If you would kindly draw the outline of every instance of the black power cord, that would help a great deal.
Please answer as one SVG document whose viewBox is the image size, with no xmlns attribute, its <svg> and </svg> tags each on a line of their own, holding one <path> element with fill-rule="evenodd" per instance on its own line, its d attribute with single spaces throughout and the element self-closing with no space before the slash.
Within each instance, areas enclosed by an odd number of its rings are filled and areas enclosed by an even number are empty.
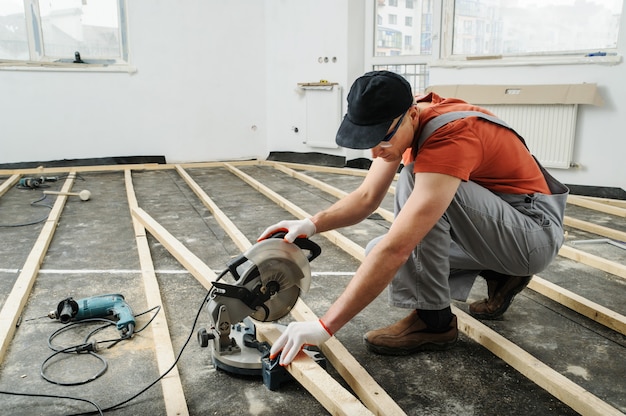
<svg viewBox="0 0 626 416">
<path fill-rule="evenodd" d="M 165 377 L 176 366 L 182 355 L 182 354 L 192 338 L 194 330 L 200 315 L 205 304 L 208 300 L 211 293 L 209 290 L 205 296 L 199 309 L 195 317 L 189 334 L 186 340 L 173 363 L 166 371 L 151 383 L 129 398 L 112 406 L 102 409 L 102 412 L 106 412 L 112 410 L 117 409 L 128 403 L 147 391 Z M 96 412 L 86 412 L 88 413 L 83 413 L 68 415 L 69 416 L 87 416 L 97 414 Z M 229 270 L 227 269 L 221 272 L 216 281 L 222 278 Z"/>
<path fill-rule="evenodd" d="M 33 177 L 21 178 L 16 188 L 24 190 L 35 190 L 41 188 L 49 188 L 49 186 L 44 184 L 47 182 L 54 182 L 58 180 L 67 178 L 69 174 L 52 177 L 39 177 L 37 178 Z M 49 213 L 39 219 L 13 224 L 0 224 L 0 228 L 20 227 L 38 224 L 48 220 Z M 30 205 L 44 207 L 51 210 L 53 206 L 51 201 L 47 199 L 47 195 L 43 193 L 43 196 L 39 199 L 30 203 Z M 76 179 L 85 180 L 84 178 L 77 174 L 76 175 Z"/>
<path fill-rule="evenodd" d="M 49 212 L 46 215 L 38 219 L 21 223 L 11 224 L 0 224 L 0 227 L 8 228 L 9 227 L 19 227 L 38 224 L 47 220 L 49 216 Z M 34 206 L 38 206 L 47 208 L 51 210 L 53 206 L 49 201 L 45 193 L 41 198 L 37 200 L 30 203 L 30 205 Z"/>
<path fill-rule="evenodd" d="M 90 400 L 86 399 L 68 396 L 56 395 L 52 395 L 33 393 L 22 393 L 6 391 L 0 390 L 0 394 L 12 395 L 16 396 L 37 397 L 43 398 L 62 399 L 77 401 L 85 402 L 90 404 L 97 409 L 95 412 L 91 413 L 103 416 L 103 411 L 98 405 L 98 404 Z"/>
<path fill-rule="evenodd" d="M 43 395 L 36 394 L 18 393 L 0 390 L 0 394 L 34 397 L 45 397 L 66 399 L 86 402 L 91 404 L 97 409 L 96 411 L 66 415 L 69 416 L 80 416 L 101 415 L 105 412 L 117 409 L 135 399 L 155 385 L 174 369 L 193 336 L 194 331 L 203 308 L 212 293 L 209 291 L 205 296 L 199 309 L 195 317 L 189 334 L 186 340 L 171 366 L 162 374 L 156 379 L 138 392 L 127 399 L 106 408 L 101 408 L 94 402 L 85 399 L 65 396 Z M 215 281 L 219 281 L 228 273 L 229 269 L 227 268 L 218 275 Z M 154 316 L 146 325 L 136 332 L 143 330 L 154 318 Z"/>
<path fill-rule="evenodd" d="M 96 353 L 99 349 L 99 344 L 112 343 L 105 348 L 110 349 L 122 340 L 130 339 L 131 333 L 119 338 L 99 341 L 90 341 L 91 337 L 104 329 L 115 325 L 115 321 L 103 318 L 91 318 L 70 323 L 53 332 L 48 339 L 48 346 L 55 352 L 43 361 L 40 368 L 40 374 L 43 379 L 53 384 L 64 386 L 75 386 L 88 383 L 98 378 L 105 373 L 108 368 L 107 361 L 100 355 Z M 97 359 L 102 363 L 102 368 L 94 375 L 84 380 L 71 382 L 66 382 L 55 380 L 50 377 L 46 374 L 46 365 L 50 360 L 58 355 L 65 353 L 88 354 Z M 104 322 L 105 324 L 98 327 L 90 332 L 85 338 L 82 344 L 61 348 L 54 346 L 52 342 L 58 335 L 78 326 L 82 326 L 96 322 Z M 161 306 L 156 306 L 135 316 L 141 316 L 156 310 L 156 311 L 147 323 L 142 327 L 133 332 L 136 334 L 143 331 L 153 321 L 160 310 Z"/>
</svg>

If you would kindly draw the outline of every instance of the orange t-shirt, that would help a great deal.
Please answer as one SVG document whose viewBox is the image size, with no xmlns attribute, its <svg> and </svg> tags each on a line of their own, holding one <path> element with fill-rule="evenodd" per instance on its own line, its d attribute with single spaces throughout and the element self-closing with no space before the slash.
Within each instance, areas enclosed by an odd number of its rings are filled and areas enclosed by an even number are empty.
<svg viewBox="0 0 626 416">
<path fill-rule="evenodd" d="M 464 181 L 472 181 L 492 191 L 513 194 L 551 193 L 540 169 L 531 154 L 518 137 L 510 130 L 474 116 L 453 121 L 436 130 L 423 144 L 416 154 L 413 148 L 408 148 L 404 155 L 405 165 L 415 160 L 414 173 L 425 172 L 448 174 Z M 433 92 L 417 101 L 430 101 L 433 105 L 421 111 L 419 123 L 423 126 L 431 119 L 445 113 L 456 111 L 481 111 L 491 115 L 487 110 L 471 105 L 461 100 L 442 98 Z M 415 137 L 414 145 L 422 129 L 418 128 Z"/>
</svg>

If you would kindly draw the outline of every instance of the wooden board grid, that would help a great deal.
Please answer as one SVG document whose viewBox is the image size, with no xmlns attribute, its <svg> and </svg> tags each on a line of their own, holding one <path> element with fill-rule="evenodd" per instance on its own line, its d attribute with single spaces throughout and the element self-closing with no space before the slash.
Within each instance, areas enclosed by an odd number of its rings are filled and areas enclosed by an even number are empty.
<svg viewBox="0 0 626 416">
<path fill-rule="evenodd" d="M 251 161 L 240 162 L 212 162 L 197 164 L 155 165 L 132 165 L 96 167 L 62 168 L 42 168 L 12 171 L 0 171 L 0 174 L 13 175 L 0 186 L 0 196 L 13 186 L 22 175 L 71 172 L 61 192 L 70 191 L 75 172 L 82 172 L 163 170 L 170 169 L 176 170 L 185 180 L 200 199 L 204 200 L 202 188 L 193 185 L 184 168 L 201 168 L 224 167 L 276 203 L 297 217 L 303 217 L 311 215 L 243 172 L 237 166 L 265 165 L 270 164 L 285 173 L 315 186 L 314 181 L 308 180 L 304 174 L 295 174 L 289 169 L 313 170 L 320 169 L 294 164 Z M 0 335 L 1 339 L 0 356 L 1 361 L 14 332 L 14 327 L 31 289 L 40 264 L 50 242 L 57 222 L 61 214 L 66 197 L 59 197 L 39 238 L 35 244 L 15 286 L 0 312 Z M 514 352 L 515 360 L 520 361 L 514 367 L 574 409 L 585 414 L 622 414 L 621 412 L 575 385 L 570 386 L 547 369 L 538 372 L 544 374 L 537 379 L 527 374 L 534 373 L 538 364 L 531 359 L 519 359 L 522 353 Z M 464 332 L 499 356 L 489 345 L 492 341 L 485 341 L 485 333 L 489 333 L 488 338 L 494 336 L 470 318 L 463 317 L 461 328 Z M 355 243 L 336 232 L 327 232 L 325 236 L 357 259 L 363 259 L 363 249 Z M 187 255 L 184 246 L 172 245 L 167 250 L 185 253 L 184 263 L 193 275 L 207 276 L 210 270 L 202 262 L 194 260 Z M 623 216 L 622 205 L 596 201 L 586 201 L 575 198 L 577 204 L 592 209 L 598 209 L 612 215 Z M 591 308 L 592 312 L 582 312 L 582 308 L 572 307 L 570 301 L 560 301 L 564 305 L 572 308 L 587 316 L 592 315 L 600 309 L 579 296 L 567 295 L 570 299 L 576 297 L 579 305 L 584 304 L 587 309 Z M 604 309 L 602 312 L 606 320 L 607 315 L 621 323 L 616 325 L 605 324 L 617 331 L 623 331 L 623 316 Z M 618 263 L 609 263 L 603 270 L 620 276 L 624 266 Z M 241 238 L 234 227 L 226 221 L 221 224 L 234 241 Z M 138 241 L 145 238 L 144 224 L 141 228 L 134 224 L 138 243 L 144 245 L 140 251 L 145 252 L 146 246 Z M 564 291 L 554 285 L 550 285 L 550 291 L 554 292 L 553 299 L 563 299 Z M 622 235 L 605 227 L 597 229 L 599 235 Z M 133 219 L 142 218 L 141 209 L 132 203 Z M 544 288 L 548 286 L 539 278 L 535 278 L 531 284 L 535 288 Z M 343 194 L 318 183 L 319 188 L 339 197 Z M 579 226 L 587 231 L 594 226 L 573 221 L 570 226 Z M 334 173 L 361 175 L 363 173 L 349 170 L 333 170 Z M 593 260 L 591 266 L 596 267 L 605 263 L 602 258 Z M 501 354 L 504 358 L 516 349 L 512 345 L 511 350 Z M 383 212 L 384 219 L 390 220 L 389 214 Z M 210 279 L 202 283 L 206 288 L 210 283 Z M 506 342 L 497 342 L 500 350 Z M 572 258 L 576 261 L 582 261 L 579 255 Z M 601 207 L 595 204 L 619 208 L 617 209 Z M 147 265 L 147 276 L 151 274 Z M 343 378 L 347 377 L 352 373 L 346 373 Z M 175 393 L 180 397 L 181 392 Z"/>
</svg>

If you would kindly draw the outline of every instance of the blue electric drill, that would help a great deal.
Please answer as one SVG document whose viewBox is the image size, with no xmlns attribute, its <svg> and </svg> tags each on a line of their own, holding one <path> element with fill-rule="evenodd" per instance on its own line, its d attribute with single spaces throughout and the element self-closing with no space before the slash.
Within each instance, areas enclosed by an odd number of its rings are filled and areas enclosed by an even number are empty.
<svg viewBox="0 0 626 416">
<path fill-rule="evenodd" d="M 130 307 L 125 301 L 123 295 L 119 294 L 108 294 L 76 300 L 70 297 L 61 301 L 58 305 L 56 310 L 50 312 L 48 315 L 51 319 L 58 319 L 63 323 L 67 323 L 71 321 L 79 321 L 92 318 L 100 318 L 113 317 L 117 319 L 116 326 L 124 338 L 128 338 L 132 337 L 135 326 L 135 321 L 133 313 Z"/>
</svg>

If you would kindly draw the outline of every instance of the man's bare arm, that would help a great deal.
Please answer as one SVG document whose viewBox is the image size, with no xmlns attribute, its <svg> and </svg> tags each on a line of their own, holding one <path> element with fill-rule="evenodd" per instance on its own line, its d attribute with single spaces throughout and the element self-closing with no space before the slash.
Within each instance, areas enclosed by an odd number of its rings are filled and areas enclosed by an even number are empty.
<svg viewBox="0 0 626 416">
<path fill-rule="evenodd" d="M 415 187 L 409 199 L 394 222 L 388 233 L 374 248 L 366 258 L 344 291 L 321 319 L 333 334 L 337 331 L 379 295 L 393 278 L 397 271 L 406 261 L 413 250 L 441 217 L 449 205 L 461 181 L 457 178 L 448 175 L 433 173 L 417 173 L 415 180 Z"/>
<path fill-rule="evenodd" d="M 318 233 L 355 224 L 361 221 L 377 209 L 387 192 L 394 178 L 399 166 L 399 161 L 390 162 L 377 158 L 373 162 L 365 178 L 359 187 L 348 195 L 337 202 L 327 209 L 315 214 L 311 219 L 315 225 L 316 229 Z"/>
</svg>

